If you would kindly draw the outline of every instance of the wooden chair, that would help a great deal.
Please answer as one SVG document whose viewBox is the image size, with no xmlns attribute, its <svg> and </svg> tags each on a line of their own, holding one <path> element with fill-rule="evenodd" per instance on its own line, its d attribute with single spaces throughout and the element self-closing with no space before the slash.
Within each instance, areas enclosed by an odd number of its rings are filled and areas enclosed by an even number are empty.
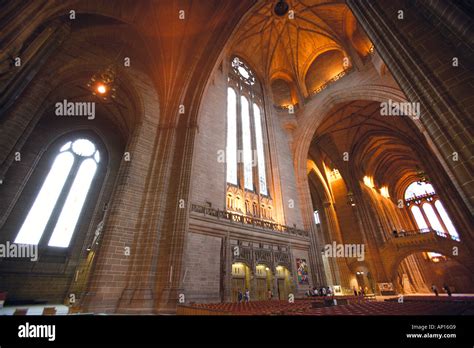
<svg viewBox="0 0 474 348">
<path fill-rule="evenodd" d="M 43 315 L 56 315 L 56 313 L 57 311 L 55 307 L 44 307 L 43 311 Z"/>
<path fill-rule="evenodd" d="M 14 313 L 12 314 L 15 315 L 27 315 L 28 309 L 26 308 L 27 309 L 21 308 L 23 309 L 16 309 Z"/>
</svg>

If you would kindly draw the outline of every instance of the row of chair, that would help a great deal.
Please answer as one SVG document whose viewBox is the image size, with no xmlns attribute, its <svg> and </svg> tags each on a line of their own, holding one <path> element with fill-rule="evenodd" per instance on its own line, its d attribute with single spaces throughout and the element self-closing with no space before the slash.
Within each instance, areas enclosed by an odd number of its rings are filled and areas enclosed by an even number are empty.
<svg viewBox="0 0 474 348">
<path fill-rule="evenodd" d="M 456 315 L 466 313 L 472 313 L 474 310 L 474 301 L 466 302 L 460 302 L 453 300 L 440 300 L 434 303 L 423 299 L 419 301 L 415 298 L 400 303 L 395 299 L 382 302 L 370 301 L 359 299 L 349 298 L 346 305 L 317 306 L 314 299 L 297 300 L 293 304 L 286 301 L 258 301 L 239 303 L 226 303 L 200 304 L 192 305 L 196 308 L 207 309 L 224 313 L 229 313 L 235 315 Z M 337 298 L 340 304 L 342 298 Z"/>
</svg>

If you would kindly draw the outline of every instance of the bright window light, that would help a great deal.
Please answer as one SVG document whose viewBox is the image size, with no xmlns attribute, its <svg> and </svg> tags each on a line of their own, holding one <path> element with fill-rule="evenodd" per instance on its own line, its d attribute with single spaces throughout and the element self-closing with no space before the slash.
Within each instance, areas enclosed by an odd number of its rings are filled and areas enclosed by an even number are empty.
<svg viewBox="0 0 474 348">
<path fill-rule="evenodd" d="M 84 139 L 79 139 L 74 142 L 72 146 L 73 151 L 78 155 L 86 157 L 91 156 L 95 151 L 95 147 L 93 143 L 88 140 Z"/>
<path fill-rule="evenodd" d="M 251 134 L 250 121 L 249 108 L 249 104 L 248 100 L 245 96 L 241 96 L 241 106 L 242 110 L 241 114 L 242 122 L 242 130 L 243 152 L 244 178 L 244 185 L 246 189 L 253 190 L 252 165 L 252 155 Z"/>
<path fill-rule="evenodd" d="M 436 215 L 432 206 L 428 203 L 424 203 L 423 205 L 423 209 L 428 219 L 431 226 L 435 231 L 444 232 L 445 232 L 444 229 L 441 224 Z"/>
<path fill-rule="evenodd" d="M 427 229 L 428 227 L 424 218 L 418 206 L 412 206 L 411 209 L 411 211 L 415 219 L 417 225 L 419 229 Z"/>
<path fill-rule="evenodd" d="M 405 192 L 405 199 L 410 199 L 410 198 L 422 196 L 428 194 L 433 194 L 436 192 L 435 191 L 431 184 L 425 183 L 413 182 L 413 183 L 409 185 Z"/>
<path fill-rule="evenodd" d="M 100 155 L 94 144 L 86 139 L 79 139 L 73 142 L 69 141 L 61 147 L 41 188 L 16 238 L 14 243 L 25 244 L 39 244 L 48 224 L 56 223 L 47 246 L 68 248 L 93 179 L 97 169 L 97 164 L 100 160 Z M 57 206 L 59 197 L 65 189 L 69 190 L 63 206 Z M 57 216 L 52 211 L 60 211 L 57 221 L 51 221 L 52 216 Z"/>
<path fill-rule="evenodd" d="M 55 247 L 68 247 L 74 231 L 88 192 L 97 168 L 97 165 L 93 159 L 85 159 L 81 165 L 75 178 L 60 215 L 49 242 L 48 245 Z"/>
<path fill-rule="evenodd" d="M 315 210 L 314 212 L 314 216 L 315 224 L 320 224 L 320 219 L 318 210 Z"/>
<path fill-rule="evenodd" d="M 435 206 L 448 231 L 451 236 L 459 240 L 459 235 L 444 207 L 441 202 L 441 201 L 437 200 L 435 203 Z"/>
<path fill-rule="evenodd" d="M 256 138 L 256 142 L 258 161 L 258 171 L 259 177 L 260 193 L 266 195 L 268 194 L 266 179 L 265 161 L 263 141 L 262 124 L 260 109 L 254 102 L 253 106 L 255 127 Z"/>
<path fill-rule="evenodd" d="M 32 206 L 14 242 L 20 244 L 38 244 L 49 220 L 52 212 L 73 164 L 74 160 L 74 156 L 69 152 L 63 152 L 57 156 L 41 188 L 39 193 Z"/>
<path fill-rule="evenodd" d="M 237 185 L 237 103 L 236 94 L 233 88 L 228 88 L 227 101 L 227 141 L 226 152 L 227 174 L 227 182 L 232 184 Z"/>
</svg>

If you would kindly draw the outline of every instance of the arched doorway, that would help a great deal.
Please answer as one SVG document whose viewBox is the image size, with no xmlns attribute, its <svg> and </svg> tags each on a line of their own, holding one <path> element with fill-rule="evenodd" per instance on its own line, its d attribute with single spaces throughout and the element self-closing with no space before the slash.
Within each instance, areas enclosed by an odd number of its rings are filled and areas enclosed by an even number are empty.
<svg viewBox="0 0 474 348">
<path fill-rule="evenodd" d="M 435 285 L 441 294 L 445 294 L 444 286 L 448 286 L 453 293 L 470 293 L 474 288 L 474 281 L 471 272 L 460 262 L 454 258 L 440 252 L 439 251 L 428 250 L 411 254 L 407 256 L 398 264 L 396 276 L 396 285 L 399 292 L 404 294 L 423 293 L 432 293 L 432 286 Z M 416 261 L 421 272 L 407 272 L 407 264 Z"/>
<path fill-rule="evenodd" d="M 284 266 L 277 266 L 276 268 L 277 286 L 277 292 L 276 297 L 280 300 L 286 300 L 291 292 L 292 287 L 291 274 L 288 269 Z"/>
<path fill-rule="evenodd" d="M 250 289 L 250 285 L 251 271 L 249 266 L 241 262 L 232 264 L 231 299 L 232 302 L 238 302 L 238 293 L 239 289 L 242 293 L 245 293 L 246 289 Z"/>
<path fill-rule="evenodd" d="M 261 264 L 256 265 L 256 291 L 255 298 L 258 300 L 268 300 L 269 298 L 268 293 L 268 289 L 273 291 L 273 287 L 272 283 L 273 279 L 273 275 L 271 269 L 267 265 Z"/>
</svg>

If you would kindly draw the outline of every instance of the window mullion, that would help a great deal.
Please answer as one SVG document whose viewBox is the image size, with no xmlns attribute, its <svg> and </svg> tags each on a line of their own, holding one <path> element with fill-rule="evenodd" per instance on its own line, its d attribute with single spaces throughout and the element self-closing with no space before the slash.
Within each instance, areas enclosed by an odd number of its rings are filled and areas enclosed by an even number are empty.
<svg viewBox="0 0 474 348">
<path fill-rule="evenodd" d="M 421 206 L 418 206 L 421 213 L 425 222 L 428 227 L 428 228 L 433 229 L 433 228 L 430 221 L 423 208 L 423 202 L 419 205 Z"/>
<path fill-rule="evenodd" d="M 43 234 L 38 244 L 40 246 L 46 248 L 53 232 L 53 231 L 66 200 L 82 161 L 78 160 L 78 156 L 74 155 L 75 159 L 74 163 L 62 189 L 54 208 L 49 220 L 46 226 Z"/>
</svg>

